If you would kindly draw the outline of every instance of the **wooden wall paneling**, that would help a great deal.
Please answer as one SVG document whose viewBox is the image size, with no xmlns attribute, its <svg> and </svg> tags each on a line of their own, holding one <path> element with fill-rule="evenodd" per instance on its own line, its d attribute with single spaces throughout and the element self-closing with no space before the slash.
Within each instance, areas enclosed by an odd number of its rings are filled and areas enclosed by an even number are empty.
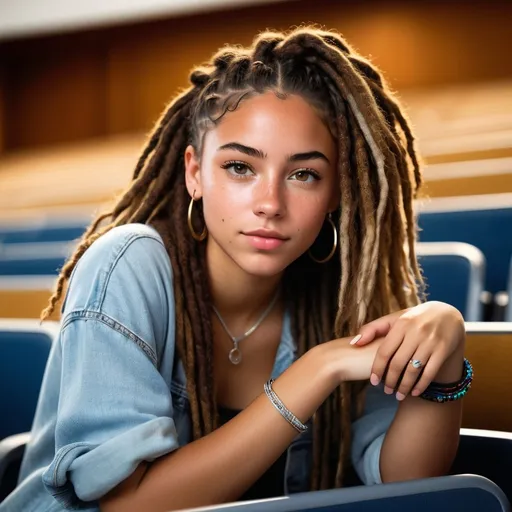
<svg viewBox="0 0 512 512">
<path fill-rule="evenodd" d="M 5 81 L 6 126 L 4 137 L 6 149 L 55 144 L 88 138 L 150 129 L 168 102 L 180 88 L 185 87 L 190 69 L 210 57 L 216 49 L 226 43 L 248 44 L 256 33 L 266 28 L 282 29 L 305 23 L 314 23 L 341 31 L 358 50 L 379 65 L 394 88 L 400 91 L 415 87 L 428 87 L 472 81 L 495 80 L 512 76 L 512 60 L 508 58 L 509 21 L 512 17 L 512 2 L 479 0 L 470 5 L 460 0 L 445 2 L 439 0 L 410 2 L 396 0 L 383 3 L 376 0 L 316 0 L 297 0 L 282 3 L 199 14 L 192 16 L 10 42 L 9 47 L 10 56 Z"/>
<path fill-rule="evenodd" d="M 188 87 L 188 76 L 192 68 L 207 60 L 216 49 L 226 43 L 226 35 L 216 19 L 205 25 L 203 18 L 192 17 L 185 20 L 179 19 L 168 20 L 150 25 L 136 26 L 130 28 L 131 38 L 126 38 L 127 29 L 123 29 L 114 39 L 110 51 L 109 82 L 109 128 L 111 133 L 134 129 L 149 130 L 174 96 L 182 89 Z M 247 44 L 251 37 L 246 37 Z"/>
<path fill-rule="evenodd" d="M 5 144 L 5 136 L 6 132 L 5 119 L 5 97 L 4 68 L 4 64 L 1 59 L 1 52 L 0 55 L 0 156 L 4 150 Z"/>
<path fill-rule="evenodd" d="M 140 82 L 143 78 L 140 72 L 140 63 L 141 59 L 140 42 L 137 37 L 129 38 L 122 32 L 114 30 L 109 39 L 106 72 L 106 129 L 108 134 L 115 134 L 140 131 L 144 125 L 141 109 L 140 92 L 141 88 Z"/>
<path fill-rule="evenodd" d="M 468 334 L 466 345 L 466 356 L 471 362 L 474 368 L 475 376 L 472 387 L 464 399 L 463 417 L 462 426 L 466 428 L 476 428 L 512 432 L 512 408 L 504 406 L 503 390 L 508 389 L 512 383 L 512 374 L 509 369 L 512 345 L 512 333 L 504 333 L 500 335 L 495 334 L 490 337 L 485 334 Z"/>
<path fill-rule="evenodd" d="M 508 19 L 512 18 L 512 3 L 495 1 L 474 3 L 469 6 L 462 2 L 410 2 L 398 1 L 382 3 L 370 0 L 360 2 L 323 0 L 312 2 L 301 0 L 264 6 L 203 14 L 119 28 L 112 42 L 109 80 L 110 116 L 112 133 L 137 127 L 146 130 L 151 127 L 167 103 L 180 88 L 188 86 L 187 79 L 190 69 L 210 58 L 213 52 L 225 44 L 249 44 L 255 34 L 267 28 L 284 29 L 304 23 L 317 23 L 327 29 L 334 28 L 342 32 L 363 55 L 368 56 L 380 67 L 394 88 L 400 90 L 421 86 L 426 87 L 471 81 L 493 80 L 512 76 L 512 62 L 508 57 L 505 42 L 509 32 Z"/>
<path fill-rule="evenodd" d="M 3 318 L 39 318 L 43 309 L 47 306 L 51 294 L 51 290 L 0 290 L 0 309 Z M 60 314 L 58 310 L 52 319 L 58 320 Z"/>
<path fill-rule="evenodd" d="M 37 44 L 30 40 L 12 46 L 7 72 L 6 109 L 6 149 L 12 149 L 57 144 L 105 135 L 106 131 L 105 114 L 105 94 L 106 62 L 104 49 L 92 34 L 78 35 L 69 35 L 46 39 Z"/>
<path fill-rule="evenodd" d="M 430 180 L 426 179 L 424 187 L 421 193 L 422 197 L 447 197 L 473 195 L 491 194 L 512 192 L 512 168 L 509 174 L 486 175 L 435 180 Z"/>
</svg>

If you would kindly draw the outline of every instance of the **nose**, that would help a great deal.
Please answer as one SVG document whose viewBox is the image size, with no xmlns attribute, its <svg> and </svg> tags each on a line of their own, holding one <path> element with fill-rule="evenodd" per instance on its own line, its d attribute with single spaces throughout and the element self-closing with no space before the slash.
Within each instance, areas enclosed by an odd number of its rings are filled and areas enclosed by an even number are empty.
<svg viewBox="0 0 512 512">
<path fill-rule="evenodd" d="M 285 214 L 286 208 L 285 204 L 284 189 L 283 185 L 277 180 L 273 179 L 262 179 L 255 187 L 254 194 L 253 211 L 255 215 L 271 218 L 277 217 L 281 217 Z"/>
</svg>

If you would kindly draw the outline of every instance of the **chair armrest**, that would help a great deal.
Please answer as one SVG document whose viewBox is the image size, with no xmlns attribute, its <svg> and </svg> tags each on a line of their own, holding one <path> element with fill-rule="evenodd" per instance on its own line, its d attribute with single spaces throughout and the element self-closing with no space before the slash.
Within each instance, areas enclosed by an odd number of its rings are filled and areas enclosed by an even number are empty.
<svg viewBox="0 0 512 512">
<path fill-rule="evenodd" d="M 507 321 L 507 313 L 508 311 L 510 298 L 508 293 L 505 291 L 500 291 L 494 295 L 493 302 L 492 316 L 491 321 L 498 322 L 502 322 Z"/>
<path fill-rule="evenodd" d="M 453 474 L 475 474 L 483 476 L 498 485 L 510 500 L 512 500 L 512 482 L 509 477 L 512 472 L 512 433 L 510 432 L 462 428 L 460 432 L 461 436 L 458 451 L 451 469 Z"/>
<path fill-rule="evenodd" d="M 1 483 L 6 470 L 12 462 L 21 460 L 23 456 L 25 448 L 30 439 L 30 432 L 26 432 L 24 433 L 17 434 L 7 437 L 0 441 L 0 481 Z"/>
<path fill-rule="evenodd" d="M 484 437 L 489 438 L 508 440 L 512 440 L 512 432 L 501 431 L 487 430 L 482 429 L 460 428 L 460 435 L 463 436 Z"/>
</svg>

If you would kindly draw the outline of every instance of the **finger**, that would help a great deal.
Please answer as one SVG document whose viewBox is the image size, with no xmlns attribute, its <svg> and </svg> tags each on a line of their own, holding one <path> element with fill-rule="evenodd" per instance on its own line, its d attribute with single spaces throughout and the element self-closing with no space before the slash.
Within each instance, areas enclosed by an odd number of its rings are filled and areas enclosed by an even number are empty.
<svg viewBox="0 0 512 512">
<path fill-rule="evenodd" d="M 433 353 L 429 360 L 424 369 L 419 380 L 414 387 L 411 393 L 412 396 L 418 396 L 423 393 L 426 389 L 432 382 L 442 366 L 445 360 L 442 353 Z"/>
<path fill-rule="evenodd" d="M 351 344 L 357 344 L 357 346 L 363 346 L 373 341 L 377 338 L 386 336 L 399 318 L 409 310 L 402 310 L 397 312 L 396 312 L 377 319 L 361 327 L 359 334 L 351 342 Z"/>
<path fill-rule="evenodd" d="M 350 343 L 353 345 L 364 346 L 372 342 L 379 337 L 383 337 L 387 335 L 391 328 L 390 322 L 384 318 L 381 318 L 377 324 L 377 322 L 373 322 L 364 326 L 360 330 L 359 335 L 354 338 Z"/>
<path fill-rule="evenodd" d="M 398 387 L 401 381 L 409 369 L 411 359 L 418 350 L 419 343 L 416 336 L 411 336 L 406 334 L 402 343 L 390 361 L 388 367 L 386 375 L 384 379 L 384 392 L 391 395 Z"/>
<path fill-rule="evenodd" d="M 400 401 L 404 400 L 414 387 L 421 377 L 424 368 L 428 365 L 432 352 L 429 348 L 424 348 L 420 346 L 412 356 L 407 365 L 404 373 L 399 383 L 397 390 L 396 398 Z"/>
<path fill-rule="evenodd" d="M 404 328 L 397 325 L 396 327 L 389 332 L 384 341 L 377 351 L 372 367 L 370 382 L 374 385 L 379 384 L 382 380 L 390 362 L 399 348 L 403 341 L 405 332 Z"/>
</svg>

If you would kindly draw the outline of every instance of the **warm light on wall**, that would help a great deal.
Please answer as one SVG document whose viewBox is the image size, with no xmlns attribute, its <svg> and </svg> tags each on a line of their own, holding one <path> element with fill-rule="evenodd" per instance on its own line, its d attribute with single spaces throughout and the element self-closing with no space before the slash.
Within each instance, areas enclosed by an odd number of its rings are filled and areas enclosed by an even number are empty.
<svg viewBox="0 0 512 512">
<path fill-rule="evenodd" d="M 106 1 L 98 0 L 89 0 L 85 2 L 65 2 L 61 0 L 39 0 L 35 2 L 20 2 L 16 0 L 1 0 L 0 5 L 0 40 L 3 39 L 69 31 L 78 29 L 91 28 L 128 22 L 135 22 L 179 15 L 191 14 L 199 12 L 269 3 L 287 0 L 110 0 Z"/>
</svg>

